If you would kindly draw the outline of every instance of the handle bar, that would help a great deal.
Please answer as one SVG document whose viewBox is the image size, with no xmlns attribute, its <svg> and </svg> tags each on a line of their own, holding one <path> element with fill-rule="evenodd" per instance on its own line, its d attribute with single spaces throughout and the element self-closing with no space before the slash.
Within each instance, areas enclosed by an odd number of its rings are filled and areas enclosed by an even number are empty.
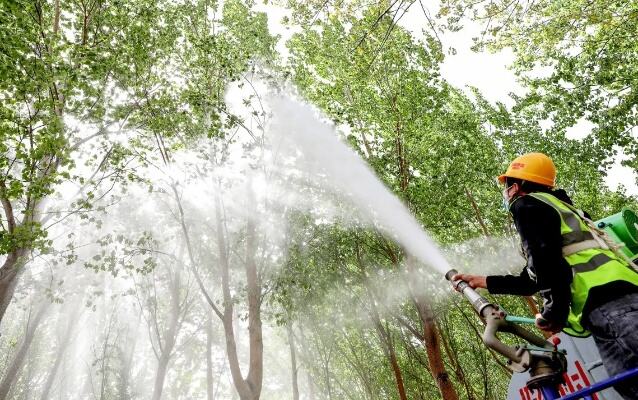
<svg viewBox="0 0 638 400">
<path fill-rule="evenodd" d="M 496 333 L 501 332 L 509 333 L 522 339 L 530 344 L 551 352 L 555 352 L 555 346 L 543 338 L 515 324 L 518 323 L 534 323 L 535 319 L 521 317 L 509 316 L 496 305 L 490 302 L 471 288 L 467 282 L 460 280 L 452 281 L 452 277 L 458 273 L 455 269 L 451 269 L 445 276 L 455 289 L 463 294 L 468 300 L 484 322 L 486 327 L 481 338 L 486 346 L 507 358 L 509 367 L 515 372 L 525 372 L 530 368 L 532 359 L 530 351 L 523 346 L 508 346 L 499 339 Z"/>
</svg>

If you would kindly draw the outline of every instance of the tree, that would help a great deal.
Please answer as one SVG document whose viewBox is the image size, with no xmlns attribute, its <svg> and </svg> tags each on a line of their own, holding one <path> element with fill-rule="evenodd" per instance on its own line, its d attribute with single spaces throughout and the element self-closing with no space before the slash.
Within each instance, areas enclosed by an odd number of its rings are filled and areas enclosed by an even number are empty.
<svg viewBox="0 0 638 400">
<path fill-rule="evenodd" d="M 151 344 L 157 360 L 157 368 L 155 374 L 154 384 L 151 398 L 155 400 L 161 400 L 169 364 L 175 354 L 181 329 L 193 304 L 193 300 L 188 286 L 183 281 L 181 267 L 177 258 L 163 263 L 162 267 L 156 269 L 145 278 L 138 289 L 143 294 L 138 299 L 143 317 L 146 322 Z M 165 286 L 168 290 L 163 292 Z"/>
<path fill-rule="evenodd" d="M 467 17 L 483 25 L 481 37 L 477 39 L 477 49 L 497 50 L 507 48 L 513 50 L 516 57 L 513 67 L 528 93 L 517 99 L 517 109 L 534 107 L 540 120 L 550 120 L 552 125 L 550 131 L 564 133 L 567 128 L 584 126 L 577 124 L 583 120 L 591 123 L 591 136 L 584 141 L 597 145 L 606 158 L 617 154 L 617 146 L 631 158 L 625 164 L 636 168 L 638 149 L 636 143 L 636 81 L 638 48 L 633 38 L 637 22 L 638 3 L 634 1 L 517 1 L 476 2 L 461 0 L 450 0 L 442 4 L 440 15 L 447 18 L 449 29 L 460 30 Z"/>
<path fill-rule="evenodd" d="M 275 42 L 268 32 L 265 15 L 253 12 L 241 0 L 224 2 L 221 19 L 216 18 L 220 5 L 206 0 L 177 4 L 141 0 L 133 2 L 56 2 L 17 0 L 3 3 L 0 14 L 3 61 L 0 70 L 6 78 L 1 83 L 0 123 L 3 129 L 1 167 L 4 171 L 0 192 L 4 212 L 0 253 L 7 255 L 0 272 L 0 320 L 12 297 L 18 277 L 31 254 L 48 251 L 47 228 L 50 215 L 43 219 L 44 201 L 66 184 L 77 183 L 80 187 L 69 212 L 61 213 L 60 218 L 90 210 L 100 200 L 95 191 L 102 183 L 111 185 L 142 180 L 137 171 L 155 163 L 157 156 L 168 163 L 171 152 L 188 144 L 197 137 L 211 137 L 241 122 L 227 112 L 223 96 L 226 85 L 242 76 L 254 61 L 270 56 Z M 84 164 L 95 169 L 87 173 Z M 80 124 L 87 129 L 74 129 Z"/>
<path fill-rule="evenodd" d="M 472 209 L 472 204 L 461 194 L 466 182 L 474 176 L 483 181 L 490 175 L 495 176 L 498 154 L 480 127 L 478 116 L 470 102 L 442 81 L 438 73 L 438 64 L 442 59 L 441 49 L 433 38 L 426 37 L 426 43 L 415 42 L 408 33 L 395 25 L 395 21 L 383 15 L 384 8 L 371 7 L 363 12 L 363 18 L 347 15 L 344 19 L 332 18 L 320 23 L 321 31 L 308 30 L 294 37 L 289 44 L 294 78 L 305 94 L 339 122 L 347 124 L 352 133 L 348 138 L 388 184 L 406 201 L 413 212 L 424 221 L 447 221 L 443 226 L 428 226 L 434 234 L 444 232 L 447 240 L 461 240 L 481 228 L 473 218 L 474 226 L 468 229 L 468 213 L 459 213 L 459 208 Z M 412 297 L 425 331 L 423 337 L 430 362 L 430 370 L 444 398 L 457 398 L 444 366 L 435 322 L 428 303 L 415 287 Z M 394 268 L 400 268 L 402 256 L 400 251 L 380 242 Z M 473 151 L 479 142 L 485 150 L 480 155 Z M 431 189 L 442 186 L 445 190 Z M 434 148 L 437 156 L 432 158 Z"/>
<path fill-rule="evenodd" d="M 3 3 L 0 9 L 2 49 L 2 73 L 0 113 L 2 132 L 0 167 L 3 171 L 0 187 L 0 196 L 4 211 L 0 252 L 6 255 L 0 273 L 0 320 L 12 298 L 18 278 L 32 251 L 41 252 L 49 246 L 42 213 L 45 199 L 55 192 L 64 181 L 74 180 L 89 189 L 97 183 L 86 179 L 76 165 L 77 157 L 88 152 L 88 163 L 100 170 L 111 168 L 115 171 L 111 179 L 126 177 L 129 154 L 122 145 L 102 141 L 100 145 L 86 149 L 88 143 L 108 136 L 113 125 L 125 125 L 126 120 L 112 96 L 120 84 L 135 91 L 136 86 L 125 84 L 150 73 L 173 40 L 168 29 L 158 29 L 165 6 L 159 2 L 80 2 L 11 0 Z M 97 133 L 83 136 L 69 125 L 71 117 L 87 123 L 96 122 L 99 128 Z M 76 205 L 83 209 L 93 199 L 90 191 Z M 128 96 L 130 104 L 140 104 L 139 96 Z M 130 24 L 130 18 L 134 18 L 140 23 Z"/>
</svg>

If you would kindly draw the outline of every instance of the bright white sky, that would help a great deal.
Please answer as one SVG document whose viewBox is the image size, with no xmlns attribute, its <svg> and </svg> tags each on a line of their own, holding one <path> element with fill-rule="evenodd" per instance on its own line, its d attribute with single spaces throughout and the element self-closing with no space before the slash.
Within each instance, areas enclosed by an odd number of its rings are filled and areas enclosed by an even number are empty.
<svg viewBox="0 0 638 400">
<path fill-rule="evenodd" d="M 460 32 L 450 33 L 440 37 L 445 47 L 453 46 L 456 50 L 456 55 L 447 55 L 441 69 L 443 77 L 452 85 L 467 90 L 468 86 L 473 86 L 479 89 L 487 99 L 494 102 L 499 101 L 509 106 L 514 105 L 509 93 L 522 93 L 523 89 L 517 82 L 514 74 L 508 68 L 514 57 L 511 51 L 500 52 L 495 54 L 486 52 L 476 53 L 471 50 L 472 37 L 478 36 L 481 26 L 470 24 Z M 288 54 L 284 44 L 294 31 L 282 25 L 280 20 L 286 15 L 290 15 L 288 11 L 271 3 L 267 5 L 259 4 L 258 9 L 267 13 L 269 18 L 269 26 L 272 33 L 282 36 L 277 48 L 283 56 Z M 615 164 L 609 172 L 606 182 L 610 188 L 615 189 L 621 182 L 630 194 L 638 195 L 637 176 L 631 168 L 621 166 L 620 161 L 625 157 L 621 154 L 617 158 Z M 427 22 L 419 3 L 415 2 L 406 14 L 399 20 L 400 25 L 408 29 L 416 36 L 420 36 L 422 29 L 428 29 Z M 579 139 L 589 135 L 592 125 L 584 121 L 575 126 L 567 132 L 567 136 L 572 139 Z M 433 1 L 424 1 L 430 15 L 435 15 L 439 6 Z"/>
</svg>

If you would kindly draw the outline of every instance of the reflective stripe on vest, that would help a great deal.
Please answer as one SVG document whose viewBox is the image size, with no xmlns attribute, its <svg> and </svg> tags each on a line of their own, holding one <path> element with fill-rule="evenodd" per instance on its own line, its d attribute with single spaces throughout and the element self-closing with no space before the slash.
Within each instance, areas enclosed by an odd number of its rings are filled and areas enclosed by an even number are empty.
<svg viewBox="0 0 638 400">
<path fill-rule="evenodd" d="M 612 252 L 606 249 L 585 246 L 586 248 L 564 255 L 565 259 L 572 268 L 573 278 L 571 285 L 571 297 L 570 311 L 564 331 L 573 336 L 589 336 L 589 332 L 583 327 L 581 321 L 589 293 L 592 288 L 616 281 L 625 281 L 638 286 L 638 274 Z M 561 234 L 563 247 L 586 241 L 592 240 L 594 237 L 590 229 L 580 216 L 578 210 L 548 193 L 531 193 L 529 195 L 550 206 L 558 212 L 561 220 Z"/>
<path fill-rule="evenodd" d="M 571 244 L 593 239 L 593 235 L 583 220 L 578 216 L 577 212 L 573 211 L 568 205 L 550 194 L 544 193 L 532 193 L 531 196 L 547 204 L 553 208 L 559 213 L 561 220 L 561 233 L 563 240 L 562 246 L 567 246 Z"/>
<path fill-rule="evenodd" d="M 571 265 L 575 273 L 580 273 L 592 271 L 614 259 L 603 253 L 599 253 L 592 257 L 589 261 L 582 263 Z"/>
</svg>

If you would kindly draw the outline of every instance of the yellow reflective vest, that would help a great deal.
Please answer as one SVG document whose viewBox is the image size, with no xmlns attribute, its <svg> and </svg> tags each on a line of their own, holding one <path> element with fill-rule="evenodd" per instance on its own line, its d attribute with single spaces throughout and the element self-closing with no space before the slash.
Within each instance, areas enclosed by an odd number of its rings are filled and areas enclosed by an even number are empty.
<svg viewBox="0 0 638 400">
<path fill-rule="evenodd" d="M 593 233 L 575 208 L 548 193 L 537 192 L 528 194 L 551 207 L 560 215 L 563 256 L 572 268 L 573 278 L 571 285 L 571 300 L 570 311 L 564 331 L 569 335 L 581 337 L 589 336 L 589 332 L 582 326 L 581 321 L 583 310 L 588 298 L 589 293 L 592 288 L 616 281 L 626 281 L 638 286 L 638 273 L 610 250 L 597 246 Z"/>
</svg>

